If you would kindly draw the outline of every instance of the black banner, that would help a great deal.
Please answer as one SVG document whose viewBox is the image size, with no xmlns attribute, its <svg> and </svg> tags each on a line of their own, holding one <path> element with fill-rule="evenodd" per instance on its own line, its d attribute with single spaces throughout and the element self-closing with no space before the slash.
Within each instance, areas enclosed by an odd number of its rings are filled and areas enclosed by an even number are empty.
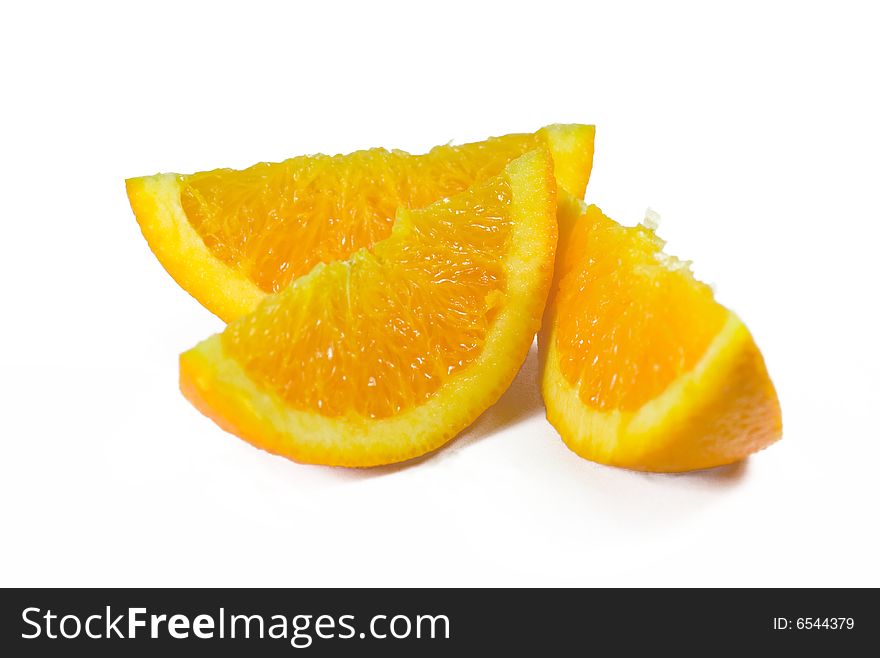
<svg viewBox="0 0 880 658">
<path fill-rule="evenodd" d="M 719 648 L 749 651 L 807 649 L 834 655 L 852 655 L 876 644 L 879 608 L 876 590 L 634 590 L 511 590 L 227 589 L 9 589 L 0 591 L 0 648 L 5 656 L 60 656 L 75 651 L 91 656 L 152 655 L 173 656 L 208 655 L 226 644 L 246 655 L 340 655 L 437 656 L 478 649 L 517 655 L 559 655 L 564 651 L 588 654 L 611 646 L 627 656 L 635 648 L 676 651 L 678 655 L 704 654 Z"/>
</svg>

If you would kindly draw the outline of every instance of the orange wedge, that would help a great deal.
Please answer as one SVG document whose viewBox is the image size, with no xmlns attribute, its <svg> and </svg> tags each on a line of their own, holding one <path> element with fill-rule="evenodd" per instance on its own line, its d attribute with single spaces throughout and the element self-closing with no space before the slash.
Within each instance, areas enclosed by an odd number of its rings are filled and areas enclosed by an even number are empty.
<svg viewBox="0 0 880 658">
<path fill-rule="evenodd" d="M 244 170 L 221 169 L 189 175 L 165 174 L 126 180 L 129 200 L 149 246 L 172 277 L 198 301 L 227 322 L 253 310 L 266 294 L 282 290 L 295 278 L 307 273 L 317 264 L 344 258 L 389 236 L 398 207 L 418 208 L 468 189 L 472 184 L 499 174 L 509 161 L 542 145 L 550 149 L 555 163 L 555 176 L 562 190 L 582 199 L 592 165 L 594 126 L 552 125 L 531 134 L 515 134 L 460 146 L 440 146 L 423 155 L 377 149 L 336 156 L 302 156 L 278 163 L 261 163 Z"/>
<path fill-rule="evenodd" d="M 778 399 L 761 354 L 746 326 L 737 316 L 714 300 L 711 289 L 693 277 L 687 264 L 663 253 L 663 244 L 649 224 L 625 229 L 592 205 L 573 221 L 560 221 L 560 244 L 555 281 L 539 338 L 542 388 L 548 418 L 574 453 L 597 462 L 639 470 L 669 472 L 702 469 L 736 462 L 780 439 L 782 424 Z M 571 205 L 559 217 L 573 216 Z"/>
<path fill-rule="evenodd" d="M 467 426 L 506 390 L 527 354 L 540 321 L 552 275 L 557 232 L 555 213 L 556 185 L 550 151 L 541 148 L 510 162 L 501 173 L 462 193 L 417 210 L 398 209 L 390 237 L 343 260 L 318 265 L 277 294 L 267 296 L 254 312 L 230 323 L 222 334 L 215 335 L 181 356 L 181 389 L 193 404 L 222 427 L 261 448 L 300 462 L 350 466 L 370 466 L 402 461 L 435 450 Z"/>
</svg>

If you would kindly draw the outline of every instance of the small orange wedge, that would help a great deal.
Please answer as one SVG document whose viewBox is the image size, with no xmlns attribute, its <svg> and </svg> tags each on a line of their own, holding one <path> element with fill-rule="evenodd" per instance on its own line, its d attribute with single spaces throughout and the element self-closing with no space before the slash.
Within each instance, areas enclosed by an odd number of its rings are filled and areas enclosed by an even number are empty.
<svg viewBox="0 0 880 658">
<path fill-rule="evenodd" d="M 129 201 L 149 246 L 172 277 L 198 301 L 227 322 L 253 310 L 266 294 L 280 291 L 295 278 L 307 273 L 317 264 L 342 259 L 389 236 L 398 207 L 418 208 L 468 189 L 473 184 L 499 174 L 510 161 L 537 147 L 548 147 L 555 162 L 555 176 L 562 190 L 582 199 L 592 166 L 594 126 L 574 125 L 550 125 L 533 134 L 515 134 L 459 146 L 438 146 L 425 155 L 376 149 L 335 156 L 303 156 L 277 163 L 262 163 L 243 170 L 221 169 L 189 175 L 165 174 L 126 180 Z"/>
<path fill-rule="evenodd" d="M 318 265 L 277 294 L 267 296 L 254 312 L 231 322 L 226 329 L 181 356 L 181 389 L 191 402 L 223 428 L 264 449 L 300 462 L 349 466 L 370 466 L 402 461 L 435 450 L 467 426 L 507 389 L 527 354 L 540 321 L 551 281 L 557 235 L 555 178 L 550 152 L 543 147 L 510 162 L 501 173 L 461 193 L 416 210 L 398 209 L 390 237 L 345 259 Z"/>
<path fill-rule="evenodd" d="M 542 390 L 549 421 L 556 427 L 566 444 L 578 455 L 597 462 L 644 471 L 673 472 L 707 468 L 736 462 L 780 439 L 782 424 L 778 399 L 761 354 L 747 328 L 736 315 L 715 301 L 711 289 L 693 277 L 687 264 L 663 253 L 663 244 L 649 224 L 627 229 L 605 216 L 592 205 L 573 221 L 560 221 L 560 242 L 555 281 L 539 338 Z M 559 216 L 573 217 L 571 206 Z"/>
</svg>

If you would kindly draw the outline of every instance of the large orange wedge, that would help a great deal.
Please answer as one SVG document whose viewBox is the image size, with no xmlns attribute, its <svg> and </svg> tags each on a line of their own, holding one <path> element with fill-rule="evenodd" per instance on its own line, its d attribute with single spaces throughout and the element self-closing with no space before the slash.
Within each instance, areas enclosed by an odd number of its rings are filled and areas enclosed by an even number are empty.
<svg viewBox="0 0 880 658">
<path fill-rule="evenodd" d="M 509 161 L 542 145 L 550 149 L 555 163 L 555 176 L 562 190 L 582 199 L 592 167 L 594 126 L 553 124 L 533 134 L 515 134 L 460 146 L 438 146 L 423 156 L 375 148 L 346 155 L 299 157 L 278 163 L 261 163 L 244 170 L 221 169 L 189 175 L 167 174 L 130 179 L 126 183 L 130 202 L 147 242 L 165 268 L 184 289 L 226 322 L 253 310 L 267 293 L 277 292 L 317 264 L 344 258 L 389 236 L 398 207 L 418 208 L 466 189 L 474 183 L 498 175 Z"/>
<path fill-rule="evenodd" d="M 181 356 L 181 388 L 193 404 L 227 430 L 264 449 L 301 462 L 350 466 L 370 466 L 406 460 L 436 449 L 467 426 L 506 390 L 527 354 L 540 321 L 551 281 L 557 235 L 554 173 L 550 152 L 541 148 L 510 162 L 501 173 L 462 193 L 417 210 L 399 209 L 390 237 L 343 260 L 319 265 L 277 294 L 267 296 L 257 309 Z"/>
<path fill-rule="evenodd" d="M 687 264 L 665 254 L 652 226 L 622 227 L 593 206 L 578 214 L 570 206 L 559 213 L 575 221 L 560 220 L 560 245 L 554 286 L 539 339 L 542 368 L 542 390 L 548 417 L 572 451 L 592 461 L 644 471 L 686 471 L 733 463 L 777 440 L 782 434 L 779 402 L 760 352 L 747 328 L 736 315 L 715 301 L 711 289 L 693 277 Z"/>
</svg>

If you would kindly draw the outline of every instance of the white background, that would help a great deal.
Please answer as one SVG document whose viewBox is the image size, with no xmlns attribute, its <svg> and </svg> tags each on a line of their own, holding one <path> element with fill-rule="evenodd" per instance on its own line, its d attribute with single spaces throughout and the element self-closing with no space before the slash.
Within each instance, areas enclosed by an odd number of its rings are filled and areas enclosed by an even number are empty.
<svg viewBox="0 0 880 658">
<path fill-rule="evenodd" d="M 878 522 L 880 367 L 878 332 L 880 129 L 878 20 L 866 3 L 698 3 L 484 3 L 446 1 L 434 3 L 106 3 L 7 3 L 0 16 L 2 225 L 0 353 L 0 585 L 880 585 Z M 177 354 L 223 326 L 165 274 L 140 235 L 124 194 L 124 178 L 162 171 L 189 171 L 376 146 L 422 151 L 435 144 L 534 129 L 553 121 L 597 124 L 596 163 L 586 198 L 625 224 L 638 222 L 648 206 L 662 214 L 661 234 L 749 325 L 762 348 L 782 402 L 785 440 L 736 467 L 688 475 L 645 475 L 594 465 L 569 453 L 542 415 L 533 354 L 507 395 L 446 450 L 413 464 L 362 471 L 303 466 L 267 455 L 224 433 L 190 407 L 177 390 Z"/>
</svg>

